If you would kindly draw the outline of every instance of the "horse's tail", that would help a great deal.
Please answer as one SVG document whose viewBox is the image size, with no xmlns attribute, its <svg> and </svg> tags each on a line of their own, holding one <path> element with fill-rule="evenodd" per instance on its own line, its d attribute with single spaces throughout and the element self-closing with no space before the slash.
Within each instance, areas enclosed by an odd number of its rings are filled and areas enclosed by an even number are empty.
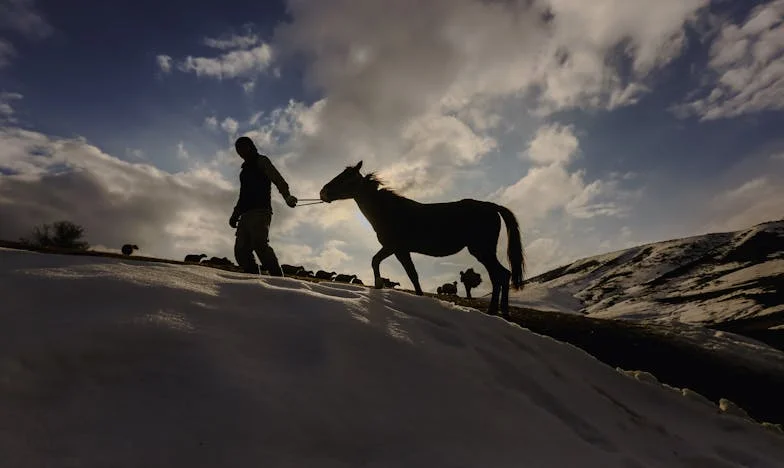
<svg viewBox="0 0 784 468">
<path fill-rule="evenodd" d="M 512 275 L 511 278 L 512 284 L 515 289 L 521 289 L 523 286 L 523 277 L 525 265 L 524 253 L 522 245 L 520 229 L 515 216 L 508 208 L 496 204 L 497 210 L 502 217 L 506 225 L 508 241 L 507 251 L 508 259 L 510 263 Z"/>
</svg>

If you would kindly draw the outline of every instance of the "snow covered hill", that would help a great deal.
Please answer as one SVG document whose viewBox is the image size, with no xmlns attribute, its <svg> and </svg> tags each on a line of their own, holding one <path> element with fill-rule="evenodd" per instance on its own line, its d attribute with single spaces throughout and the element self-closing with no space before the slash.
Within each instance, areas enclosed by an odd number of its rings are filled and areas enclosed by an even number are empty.
<svg viewBox="0 0 784 468">
<path fill-rule="evenodd" d="M 359 286 L 254 276 L 195 266 L 168 265 L 99 257 L 55 255 L 0 249 L 0 452 L 3 466 L 124 467 L 155 466 L 180 467 L 458 467 L 581 466 L 614 467 L 741 466 L 780 467 L 784 458 L 784 436 L 662 386 L 629 378 L 576 348 L 471 309 L 398 291 L 369 289 Z"/>
<path fill-rule="evenodd" d="M 744 231 L 710 234 L 650 244 L 583 259 L 532 278 L 522 293 L 510 295 L 512 304 L 537 308 L 540 296 L 557 297 L 560 304 L 581 303 L 572 310 L 600 318 L 618 318 L 657 322 L 679 322 L 707 324 L 764 316 L 777 316 L 784 313 L 784 251 L 784 220 L 760 224 Z"/>
</svg>

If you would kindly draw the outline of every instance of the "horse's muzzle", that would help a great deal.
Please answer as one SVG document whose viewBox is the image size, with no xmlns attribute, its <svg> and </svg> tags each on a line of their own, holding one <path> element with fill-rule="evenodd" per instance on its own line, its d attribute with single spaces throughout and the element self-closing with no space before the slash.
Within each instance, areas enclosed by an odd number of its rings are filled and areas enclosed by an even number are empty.
<svg viewBox="0 0 784 468">
<path fill-rule="evenodd" d="M 325 190 L 323 188 L 320 192 L 320 199 L 325 202 L 328 203 L 329 203 L 332 201 L 328 196 Z"/>
</svg>

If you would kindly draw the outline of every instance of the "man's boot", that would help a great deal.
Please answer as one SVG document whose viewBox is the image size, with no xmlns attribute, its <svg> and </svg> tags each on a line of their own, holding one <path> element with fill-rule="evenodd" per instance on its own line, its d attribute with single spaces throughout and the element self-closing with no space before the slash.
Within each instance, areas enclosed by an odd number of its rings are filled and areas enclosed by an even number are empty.
<svg viewBox="0 0 784 468">
<path fill-rule="evenodd" d="M 281 277 L 284 276 L 282 269 L 279 264 L 278 260 L 275 254 L 273 249 L 268 245 L 263 249 L 260 260 L 261 262 L 261 267 L 263 270 L 267 270 L 270 276 L 277 276 Z"/>
</svg>

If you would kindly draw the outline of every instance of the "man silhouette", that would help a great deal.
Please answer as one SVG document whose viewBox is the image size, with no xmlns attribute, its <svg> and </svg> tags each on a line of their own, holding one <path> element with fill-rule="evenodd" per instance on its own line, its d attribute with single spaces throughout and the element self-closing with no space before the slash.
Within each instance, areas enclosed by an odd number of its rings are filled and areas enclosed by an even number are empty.
<svg viewBox="0 0 784 468">
<path fill-rule="evenodd" d="M 239 197 L 229 221 L 231 227 L 236 228 L 234 252 L 237 263 L 246 273 L 260 273 L 253 255 L 255 251 L 261 264 L 262 269 L 267 270 L 271 276 L 284 276 L 276 255 L 270 244 L 268 238 L 272 215 L 271 198 L 271 183 L 275 185 L 289 207 L 295 207 L 298 199 L 290 194 L 288 184 L 266 156 L 259 153 L 250 137 L 242 136 L 235 141 L 235 149 L 244 162 L 239 176 L 241 185 Z"/>
</svg>

